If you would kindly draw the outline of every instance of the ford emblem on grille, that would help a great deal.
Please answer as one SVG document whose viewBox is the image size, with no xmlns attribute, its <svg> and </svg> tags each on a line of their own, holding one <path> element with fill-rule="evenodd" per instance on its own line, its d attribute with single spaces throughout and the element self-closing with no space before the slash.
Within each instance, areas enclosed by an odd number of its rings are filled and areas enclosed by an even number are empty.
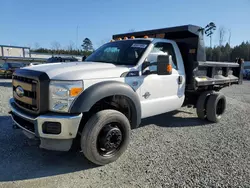
<svg viewBox="0 0 250 188">
<path fill-rule="evenodd" d="M 16 93 L 19 97 L 23 97 L 24 95 L 24 91 L 22 87 L 20 86 L 18 86 L 15 91 L 16 91 Z"/>
</svg>

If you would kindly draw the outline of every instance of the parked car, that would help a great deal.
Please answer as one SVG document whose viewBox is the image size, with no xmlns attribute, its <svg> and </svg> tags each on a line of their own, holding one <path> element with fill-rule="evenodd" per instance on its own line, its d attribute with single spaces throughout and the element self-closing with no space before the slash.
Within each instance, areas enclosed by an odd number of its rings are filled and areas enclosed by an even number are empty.
<svg viewBox="0 0 250 188">
<path fill-rule="evenodd" d="M 16 63 L 4 62 L 6 63 L 0 64 L 0 76 L 3 76 L 7 78 L 7 77 L 11 77 L 14 71 L 21 68 L 26 66 L 25 63 L 18 63 L 14 62 Z"/>
<path fill-rule="evenodd" d="M 250 79 L 250 69 L 244 69 L 243 72 L 243 78 L 248 79 Z"/>
<path fill-rule="evenodd" d="M 50 58 L 45 62 L 48 63 L 63 62 L 72 62 L 77 61 L 79 60 L 73 57 L 52 57 Z"/>
</svg>

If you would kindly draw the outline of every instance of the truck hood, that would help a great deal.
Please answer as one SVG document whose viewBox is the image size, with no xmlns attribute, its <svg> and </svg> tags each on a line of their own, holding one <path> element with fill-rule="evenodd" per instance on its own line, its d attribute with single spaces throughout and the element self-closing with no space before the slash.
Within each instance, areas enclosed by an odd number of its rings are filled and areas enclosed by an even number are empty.
<svg viewBox="0 0 250 188">
<path fill-rule="evenodd" d="M 108 63 L 92 62 L 69 62 L 65 63 L 55 63 L 36 65 L 28 67 L 23 68 L 23 69 L 34 70 L 44 72 L 48 75 L 50 79 L 61 80 L 75 80 L 92 79 L 105 78 L 109 78 L 120 77 L 121 74 L 127 71 L 133 67 L 125 66 L 119 66 L 112 64 Z"/>
</svg>

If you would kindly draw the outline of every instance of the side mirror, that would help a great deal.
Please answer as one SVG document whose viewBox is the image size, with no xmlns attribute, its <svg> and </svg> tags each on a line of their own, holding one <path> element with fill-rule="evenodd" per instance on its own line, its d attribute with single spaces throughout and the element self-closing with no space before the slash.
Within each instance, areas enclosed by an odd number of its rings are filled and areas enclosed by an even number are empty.
<svg viewBox="0 0 250 188">
<path fill-rule="evenodd" d="M 158 55 L 157 58 L 157 74 L 160 75 L 171 75 L 172 73 L 172 56 L 166 55 Z"/>
</svg>

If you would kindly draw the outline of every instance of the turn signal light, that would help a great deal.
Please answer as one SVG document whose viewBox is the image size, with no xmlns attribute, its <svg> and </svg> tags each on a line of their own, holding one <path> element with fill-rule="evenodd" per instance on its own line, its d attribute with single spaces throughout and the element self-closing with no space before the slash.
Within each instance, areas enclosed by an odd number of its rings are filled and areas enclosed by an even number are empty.
<svg viewBox="0 0 250 188">
<path fill-rule="evenodd" d="M 144 36 L 144 38 L 148 38 L 148 36 Z"/>
<path fill-rule="evenodd" d="M 133 36 L 131 36 L 131 39 L 135 39 L 135 37 Z"/>
<path fill-rule="evenodd" d="M 172 72 L 172 65 L 168 64 L 166 68 L 167 70 L 167 72 L 170 72 L 168 73 Z"/>
<path fill-rule="evenodd" d="M 80 93 L 82 90 L 82 88 L 71 88 L 70 91 L 70 96 L 73 97 L 77 96 L 79 93 L 80 95 Z"/>
</svg>

